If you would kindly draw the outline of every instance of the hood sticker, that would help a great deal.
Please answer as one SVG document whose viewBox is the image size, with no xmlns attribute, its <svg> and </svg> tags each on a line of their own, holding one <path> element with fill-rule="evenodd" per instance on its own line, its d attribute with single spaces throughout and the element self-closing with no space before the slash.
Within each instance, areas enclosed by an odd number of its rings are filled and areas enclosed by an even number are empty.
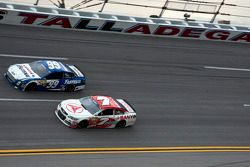
<svg viewBox="0 0 250 167">
<path fill-rule="evenodd" d="M 82 113 L 83 111 L 83 107 L 79 104 L 74 103 L 70 103 L 66 105 L 66 107 L 70 112 L 75 113 Z"/>
</svg>

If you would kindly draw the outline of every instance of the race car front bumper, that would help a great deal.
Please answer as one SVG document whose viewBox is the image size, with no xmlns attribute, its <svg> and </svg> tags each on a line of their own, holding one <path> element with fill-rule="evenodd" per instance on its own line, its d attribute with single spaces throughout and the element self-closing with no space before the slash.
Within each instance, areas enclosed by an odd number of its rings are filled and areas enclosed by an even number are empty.
<svg viewBox="0 0 250 167">
<path fill-rule="evenodd" d="M 18 89 L 18 86 L 16 85 L 16 81 L 14 77 L 8 72 L 7 71 L 4 75 L 4 76 L 12 86 L 14 86 L 15 89 Z"/>
<path fill-rule="evenodd" d="M 71 128 L 77 128 L 78 126 L 78 122 L 75 121 L 70 119 L 65 111 L 62 111 L 64 110 L 60 107 L 60 103 L 55 111 L 55 113 L 57 117 L 62 123 Z"/>
</svg>

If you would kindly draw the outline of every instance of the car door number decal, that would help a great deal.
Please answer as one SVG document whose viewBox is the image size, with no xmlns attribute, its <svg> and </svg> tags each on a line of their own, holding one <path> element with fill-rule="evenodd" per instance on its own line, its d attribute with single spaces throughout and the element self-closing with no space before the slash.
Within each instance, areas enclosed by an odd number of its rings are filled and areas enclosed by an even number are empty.
<svg viewBox="0 0 250 167">
<path fill-rule="evenodd" d="M 61 66 L 58 62 L 54 61 L 47 61 L 48 68 L 52 70 L 53 69 L 61 69 Z"/>
<path fill-rule="evenodd" d="M 47 82 L 47 84 L 46 88 L 52 88 L 52 89 L 56 87 L 58 87 L 56 86 L 60 83 L 59 82 L 58 80 L 51 80 Z"/>
<path fill-rule="evenodd" d="M 108 122 L 109 120 L 109 118 L 100 118 L 98 124 L 96 125 L 102 125 Z"/>
</svg>

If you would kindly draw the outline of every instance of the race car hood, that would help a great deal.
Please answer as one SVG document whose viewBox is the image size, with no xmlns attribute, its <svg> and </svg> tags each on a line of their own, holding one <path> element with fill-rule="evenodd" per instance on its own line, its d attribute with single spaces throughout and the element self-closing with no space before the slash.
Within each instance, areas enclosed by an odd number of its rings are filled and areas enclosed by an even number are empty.
<svg viewBox="0 0 250 167">
<path fill-rule="evenodd" d="M 65 100 L 61 102 L 61 106 L 64 110 L 65 111 L 70 115 L 77 118 L 84 117 L 88 117 L 93 116 L 89 111 L 84 108 L 78 99 L 68 99 L 70 100 Z"/>
<path fill-rule="evenodd" d="M 18 64 L 10 66 L 8 70 L 11 74 L 16 80 L 29 79 L 34 78 L 32 79 L 39 78 L 40 78 L 31 68 L 29 65 L 30 64 Z"/>
</svg>

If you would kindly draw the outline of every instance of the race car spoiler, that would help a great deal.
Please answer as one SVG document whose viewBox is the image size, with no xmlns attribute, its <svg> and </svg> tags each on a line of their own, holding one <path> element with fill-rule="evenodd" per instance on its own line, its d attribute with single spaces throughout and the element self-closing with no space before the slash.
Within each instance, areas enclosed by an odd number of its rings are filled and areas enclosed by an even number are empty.
<svg viewBox="0 0 250 167">
<path fill-rule="evenodd" d="M 136 113 L 136 111 L 129 102 L 123 99 L 117 99 L 117 101 L 121 104 L 131 113 Z"/>
</svg>

